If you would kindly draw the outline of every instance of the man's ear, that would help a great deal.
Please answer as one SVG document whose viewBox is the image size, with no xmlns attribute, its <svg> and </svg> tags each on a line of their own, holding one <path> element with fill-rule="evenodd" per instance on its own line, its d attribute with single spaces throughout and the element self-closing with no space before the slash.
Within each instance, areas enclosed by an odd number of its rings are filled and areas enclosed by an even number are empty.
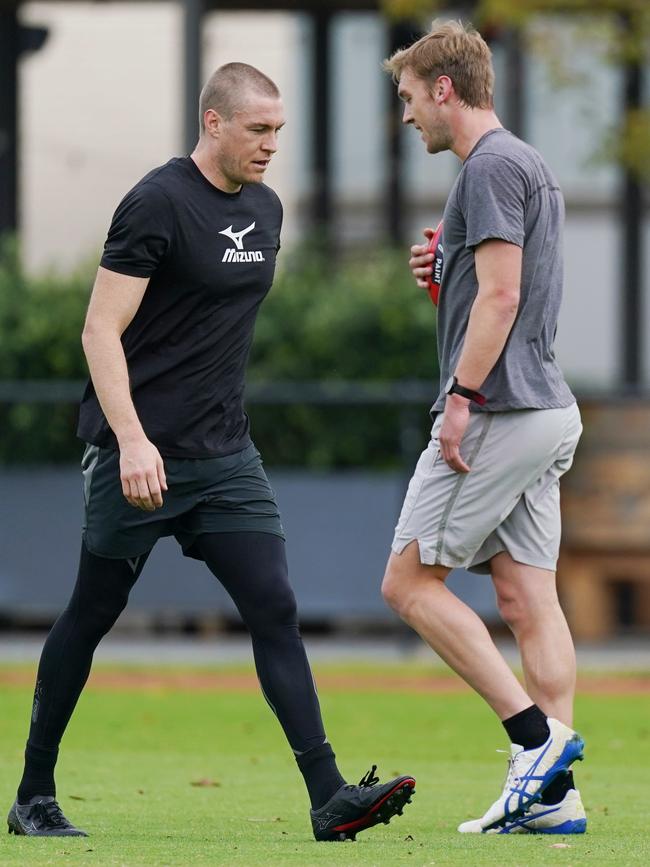
<svg viewBox="0 0 650 867">
<path fill-rule="evenodd" d="M 453 92 L 453 83 L 450 77 L 446 75 L 441 75 L 435 80 L 433 87 L 433 97 L 437 105 L 440 105 L 446 102 Z"/>
<path fill-rule="evenodd" d="M 213 109 L 207 109 L 204 114 L 204 125 L 206 134 L 214 138 L 218 138 L 221 131 L 221 127 L 223 123 L 223 119 L 221 115 Z"/>
</svg>

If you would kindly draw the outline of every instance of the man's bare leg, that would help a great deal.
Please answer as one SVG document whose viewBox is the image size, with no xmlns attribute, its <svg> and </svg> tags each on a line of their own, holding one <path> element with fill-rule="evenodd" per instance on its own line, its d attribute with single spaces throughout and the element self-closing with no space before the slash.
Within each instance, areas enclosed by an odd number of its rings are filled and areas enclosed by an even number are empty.
<svg viewBox="0 0 650 867">
<path fill-rule="evenodd" d="M 566 725 L 572 726 L 576 673 L 575 652 L 571 635 L 557 597 L 555 572 L 515 562 L 510 555 L 504 552 L 493 557 L 491 562 L 492 576 L 497 595 L 497 603 L 501 616 L 513 632 L 519 648 L 527 692 L 535 703 L 549 716 L 558 719 Z"/>
<path fill-rule="evenodd" d="M 531 706 L 535 701 L 525 691 L 494 644 L 482 620 L 445 586 L 444 581 L 451 570 L 445 567 L 424 565 L 420 561 L 417 542 L 411 542 L 400 555 L 391 552 L 381 590 L 386 601 L 423 639 L 456 672 L 487 701 L 501 720 L 507 719 Z"/>
</svg>

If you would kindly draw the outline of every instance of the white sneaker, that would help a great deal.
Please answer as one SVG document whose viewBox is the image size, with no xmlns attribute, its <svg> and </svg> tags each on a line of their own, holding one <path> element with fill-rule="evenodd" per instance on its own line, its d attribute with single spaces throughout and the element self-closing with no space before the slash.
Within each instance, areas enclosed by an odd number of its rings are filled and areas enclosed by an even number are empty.
<svg viewBox="0 0 650 867">
<path fill-rule="evenodd" d="M 525 833 L 550 834 L 578 834 L 585 833 L 587 825 L 586 815 L 581 799 L 579 791 L 571 788 L 560 803 L 553 805 L 538 803 L 532 804 L 524 814 L 518 818 L 511 821 L 506 820 L 505 824 L 499 828 L 493 828 L 485 832 L 490 834 Z M 462 823 L 458 829 L 461 833 L 483 833 L 481 820 L 477 819 Z"/>
<path fill-rule="evenodd" d="M 551 735 L 543 745 L 535 749 L 525 750 L 519 744 L 511 744 L 511 755 L 508 772 L 502 793 L 481 819 L 463 823 L 458 830 L 462 832 L 487 832 L 493 830 L 499 830 L 520 817 L 535 803 L 540 799 L 543 792 L 558 775 L 569 768 L 574 761 L 583 758 L 584 741 L 574 730 L 552 718 L 547 719 Z"/>
</svg>

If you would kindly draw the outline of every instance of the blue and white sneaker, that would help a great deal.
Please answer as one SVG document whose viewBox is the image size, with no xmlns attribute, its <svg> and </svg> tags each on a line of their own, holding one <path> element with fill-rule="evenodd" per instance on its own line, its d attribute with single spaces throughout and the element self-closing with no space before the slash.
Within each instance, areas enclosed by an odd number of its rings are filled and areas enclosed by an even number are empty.
<svg viewBox="0 0 650 867">
<path fill-rule="evenodd" d="M 511 753 L 508 772 L 502 793 L 481 819 L 460 825 L 459 830 L 464 831 L 464 825 L 479 823 L 480 832 L 498 831 L 522 816 L 540 799 L 544 791 L 557 776 L 568 770 L 572 763 L 583 758 L 584 741 L 575 731 L 553 718 L 547 719 L 551 735 L 543 745 L 535 749 L 525 750 L 519 744 L 511 744 Z"/>
<path fill-rule="evenodd" d="M 587 828 L 587 819 L 579 791 L 570 788 L 560 803 L 552 805 L 533 803 L 521 817 L 506 822 L 503 827 L 490 829 L 485 833 L 496 834 L 526 833 L 563 835 L 585 833 Z M 483 833 L 481 820 L 477 819 L 462 823 L 458 829 L 461 833 Z"/>
</svg>

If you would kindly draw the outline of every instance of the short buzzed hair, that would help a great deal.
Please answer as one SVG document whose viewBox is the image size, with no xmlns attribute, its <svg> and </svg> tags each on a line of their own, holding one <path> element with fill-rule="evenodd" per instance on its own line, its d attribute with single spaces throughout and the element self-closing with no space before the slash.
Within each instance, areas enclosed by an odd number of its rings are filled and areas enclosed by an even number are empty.
<svg viewBox="0 0 650 867">
<path fill-rule="evenodd" d="M 454 20 L 445 21 L 437 19 L 432 22 L 430 31 L 410 46 L 396 51 L 382 66 L 392 75 L 395 81 L 399 81 L 402 71 L 406 68 L 431 85 L 442 75 L 448 76 L 452 81 L 456 95 L 463 105 L 473 108 L 493 109 L 494 74 L 490 49 L 480 34 L 473 27 Z"/>
<path fill-rule="evenodd" d="M 241 106 L 246 92 L 252 90 L 263 96 L 274 98 L 280 98 L 280 92 L 276 84 L 267 76 L 259 70 L 248 64 L 237 62 L 232 62 L 219 67 L 211 76 L 206 83 L 201 92 L 199 103 L 199 111 L 200 133 L 205 132 L 204 117 L 206 110 L 212 109 L 225 119 L 230 120 L 234 114 Z"/>
</svg>

